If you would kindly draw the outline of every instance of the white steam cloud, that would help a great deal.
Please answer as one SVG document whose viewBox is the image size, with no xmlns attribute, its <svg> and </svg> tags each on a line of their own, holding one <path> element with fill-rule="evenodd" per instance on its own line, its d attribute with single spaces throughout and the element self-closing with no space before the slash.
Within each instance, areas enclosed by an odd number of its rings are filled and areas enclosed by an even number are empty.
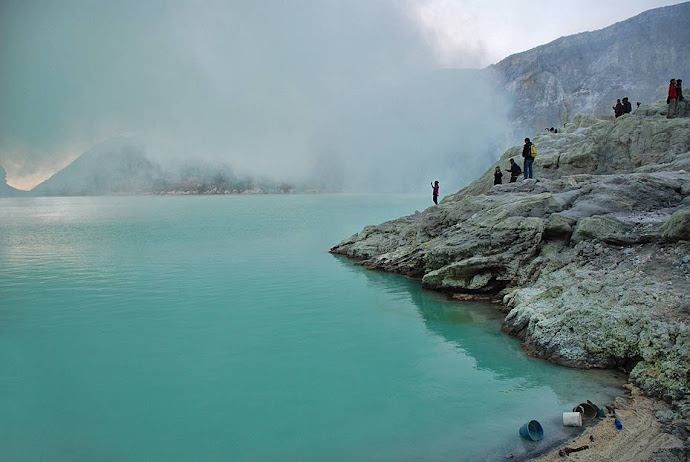
<svg viewBox="0 0 690 462">
<path fill-rule="evenodd" d="M 467 52 L 440 59 L 438 37 L 432 39 L 423 17 L 424 1 L 365 0 L 233 1 L 125 1 L 111 2 L 67 0 L 60 2 L 2 2 L 0 8 L 0 164 L 6 168 L 11 185 L 27 188 L 103 139 L 122 135 L 136 138 L 147 145 L 147 153 L 158 159 L 191 159 L 227 161 L 238 173 L 268 176 L 283 181 L 318 181 L 325 187 L 344 190 L 425 191 L 429 181 L 439 179 L 447 194 L 475 177 L 497 156 L 509 104 L 501 98 L 486 72 L 439 70 L 445 61 L 471 66 L 481 62 L 481 46 L 468 42 Z"/>
</svg>

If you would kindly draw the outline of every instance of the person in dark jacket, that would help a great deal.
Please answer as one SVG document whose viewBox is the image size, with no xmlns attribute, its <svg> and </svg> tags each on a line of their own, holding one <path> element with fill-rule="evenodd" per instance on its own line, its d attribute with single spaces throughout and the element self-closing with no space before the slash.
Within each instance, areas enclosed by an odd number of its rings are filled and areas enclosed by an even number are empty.
<svg viewBox="0 0 690 462">
<path fill-rule="evenodd" d="M 525 138 L 525 143 L 523 147 L 522 155 L 524 159 L 523 171 L 524 179 L 529 179 L 533 178 L 533 166 L 534 158 L 531 151 L 532 144 L 529 138 Z"/>
<path fill-rule="evenodd" d="M 632 106 L 627 97 L 624 97 L 622 101 L 623 110 L 623 114 L 631 113 L 632 111 Z"/>
<path fill-rule="evenodd" d="M 613 107 L 615 118 L 617 118 L 623 114 L 623 106 L 620 99 L 617 99 L 617 102 L 615 106 L 613 106 Z"/>
<path fill-rule="evenodd" d="M 510 169 L 507 171 L 511 173 L 510 183 L 516 182 L 516 181 L 518 177 L 522 172 L 522 171 L 519 166 L 514 160 L 513 158 L 510 158 Z"/>
<path fill-rule="evenodd" d="M 682 87 L 682 79 L 676 79 L 676 87 L 677 105 L 675 113 L 677 116 L 679 112 L 679 107 L 682 105 L 685 109 L 687 116 L 687 111 L 690 105 L 690 101 L 683 96 Z"/>
<path fill-rule="evenodd" d="M 436 180 L 435 182 L 431 183 L 432 191 L 432 197 L 434 204 L 438 204 L 439 185 L 439 181 Z"/>
<path fill-rule="evenodd" d="M 494 185 L 498 185 L 502 184 L 502 177 L 503 175 L 499 166 L 498 165 L 495 169 L 494 176 Z"/>
</svg>

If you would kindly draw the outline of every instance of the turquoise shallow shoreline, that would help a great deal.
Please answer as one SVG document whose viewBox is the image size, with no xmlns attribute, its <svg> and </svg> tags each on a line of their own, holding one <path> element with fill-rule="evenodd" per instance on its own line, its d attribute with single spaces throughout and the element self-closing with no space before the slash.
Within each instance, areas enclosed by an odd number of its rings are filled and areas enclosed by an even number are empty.
<svg viewBox="0 0 690 462">
<path fill-rule="evenodd" d="M 508 453 L 533 455 L 567 435 L 560 424 L 560 414 L 582 400 L 605 401 L 618 392 L 623 379 L 606 372 L 567 369 L 527 356 L 517 340 L 500 332 L 501 313 L 490 305 L 451 302 L 441 295 L 421 289 L 420 282 L 363 268 L 327 252 L 330 245 L 366 226 L 425 208 L 429 197 L 342 195 L 288 195 L 284 196 L 30 198 L 0 199 L 0 268 L 0 407 L 0 460 L 120 460 L 498 460 Z M 518 427 L 534 417 L 543 424 L 547 435 L 542 443 L 527 443 L 517 436 Z"/>
</svg>

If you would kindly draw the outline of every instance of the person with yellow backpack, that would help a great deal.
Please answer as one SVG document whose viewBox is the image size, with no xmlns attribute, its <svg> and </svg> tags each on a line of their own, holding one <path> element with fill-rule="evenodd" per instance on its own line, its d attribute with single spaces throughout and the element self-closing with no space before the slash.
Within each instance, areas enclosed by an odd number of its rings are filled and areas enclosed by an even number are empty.
<svg viewBox="0 0 690 462">
<path fill-rule="evenodd" d="M 523 171 L 524 179 L 533 178 L 533 163 L 536 156 L 536 147 L 531 142 L 529 138 L 525 138 L 525 143 L 523 147 L 522 155 L 524 159 L 524 166 Z"/>
</svg>

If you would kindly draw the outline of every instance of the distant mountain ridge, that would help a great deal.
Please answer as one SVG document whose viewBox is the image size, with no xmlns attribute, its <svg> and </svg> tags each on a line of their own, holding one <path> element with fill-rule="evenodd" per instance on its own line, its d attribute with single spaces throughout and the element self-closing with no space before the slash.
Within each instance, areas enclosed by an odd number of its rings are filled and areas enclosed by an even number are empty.
<svg viewBox="0 0 690 462">
<path fill-rule="evenodd" d="M 599 30 L 562 37 L 549 43 L 524 52 L 512 55 L 486 69 L 495 73 L 503 90 L 515 100 L 511 115 L 514 122 L 514 130 L 528 136 L 549 127 L 562 127 L 564 123 L 571 121 L 576 114 L 613 115 L 612 107 L 618 98 L 628 97 L 634 106 L 636 102 L 649 103 L 665 97 L 670 78 L 690 77 L 690 1 L 682 4 L 649 10 L 629 19 Z"/>
<path fill-rule="evenodd" d="M 106 141 L 95 146 L 84 153 L 66 167 L 35 187 L 31 192 L 38 195 L 99 195 L 132 194 L 149 192 L 155 189 L 156 184 L 162 177 L 161 167 L 146 158 L 142 147 L 125 138 L 118 137 Z"/>
<path fill-rule="evenodd" d="M 221 163 L 206 163 L 202 161 L 189 161 L 183 164 L 163 166 L 148 156 L 145 147 L 133 140 L 125 137 L 114 137 L 99 144 L 84 153 L 67 166 L 28 192 L 32 195 L 54 196 L 116 195 L 157 194 L 224 194 L 254 192 L 290 192 L 294 189 L 293 185 L 237 176 L 228 165 Z"/>
</svg>

